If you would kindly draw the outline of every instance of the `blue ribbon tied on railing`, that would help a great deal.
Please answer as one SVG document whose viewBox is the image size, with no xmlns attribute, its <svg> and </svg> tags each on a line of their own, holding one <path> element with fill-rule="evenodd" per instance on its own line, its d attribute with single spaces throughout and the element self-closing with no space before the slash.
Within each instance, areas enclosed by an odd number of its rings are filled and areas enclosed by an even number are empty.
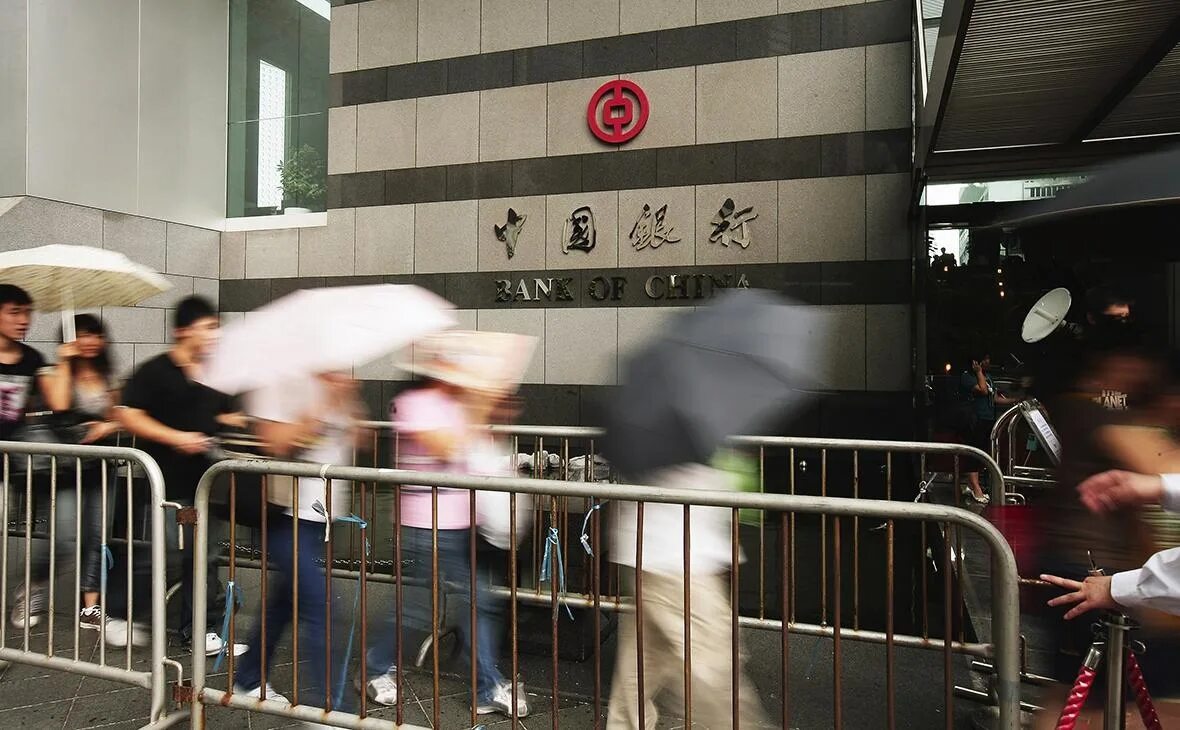
<svg viewBox="0 0 1180 730">
<path fill-rule="evenodd" d="M 603 501 L 593 505 L 586 513 L 583 520 L 580 538 L 580 543 L 587 555 L 593 557 L 593 551 L 590 542 L 590 537 L 588 533 L 589 522 L 594 512 L 602 508 L 602 506 L 607 502 Z"/>
<path fill-rule="evenodd" d="M 219 671 L 229 651 L 233 649 L 230 642 L 230 627 L 235 608 L 242 604 L 241 589 L 234 581 L 228 581 L 226 585 L 225 603 L 222 628 L 220 636 L 222 644 L 215 660 L 213 668 L 214 672 Z"/>
<path fill-rule="evenodd" d="M 358 580 L 354 601 L 352 620 L 344 657 L 341 665 L 339 678 L 334 695 L 334 701 L 336 708 L 341 705 L 355 638 L 359 611 L 359 604 L 361 593 L 361 582 Z M 363 535 L 368 523 L 354 513 L 336 518 L 338 521 L 351 523 L 357 525 Z M 367 536 L 364 537 L 364 559 L 361 566 L 362 574 L 365 569 L 367 561 L 371 551 L 371 546 Z M 330 529 L 330 520 L 328 524 Z"/>
<path fill-rule="evenodd" d="M 559 593 L 563 595 L 566 591 L 566 585 L 563 561 L 561 557 L 560 536 L 557 528 L 551 526 L 548 530 L 540 575 L 540 580 L 544 582 L 550 578 L 551 573 L 555 573 L 558 584 Z M 565 609 L 571 621 L 575 619 L 567 603 L 559 596 L 558 601 Z M 552 571 L 550 566 L 556 564 L 556 570 Z"/>
</svg>

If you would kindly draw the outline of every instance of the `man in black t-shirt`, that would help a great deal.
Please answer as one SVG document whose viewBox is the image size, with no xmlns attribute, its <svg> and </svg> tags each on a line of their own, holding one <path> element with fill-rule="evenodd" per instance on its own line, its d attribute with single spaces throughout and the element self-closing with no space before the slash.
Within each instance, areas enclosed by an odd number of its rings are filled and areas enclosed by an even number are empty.
<svg viewBox="0 0 1180 730">
<path fill-rule="evenodd" d="M 32 316 L 32 299 L 23 289 L 9 284 L 0 284 L 0 441 L 12 440 L 22 424 L 29 404 L 33 397 L 41 391 L 45 361 L 39 352 L 22 342 L 30 327 Z"/>
<path fill-rule="evenodd" d="M 223 423 L 229 424 L 236 418 L 228 398 L 194 381 L 197 372 L 216 344 L 219 331 L 219 318 L 212 304 L 201 297 L 189 297 L 178 303 L 174 323 L 174 343 L 168 351 L 142 364 L 133 374 L 125 386 L 118 418 L 125 429 L 137 437 L 137 445 L 156 460 L 164 477 L 166 499 L 191 506 L 200 478 L 211 464 L 212 437 Z M 181 608 L 180 637 L 185 642 L 190 640 L 193 586 L 193 568 L 191 554 L 186 551 L 181 557 Z M 217 551 L 210 549 L 209 556 L 208 606 L 207 629 L 219 627 L 222 621 L 222 608 L 218 604 Z M 211 630 L 206 633 L 206 654 L 214 655 L 222 651 L 224 641 Z M 112 643 L 125 645 L 127 628 L 124 622 L 108 628 Z M 185 525 L 185 545 L 193 544 L 192 525 Z M 169 532 L 178 529 L 170 509 L 166 525 Z M 170 535 L 168 545 L 176 545 L 175 537 Z M 137 630 L 132 641 L 142 641 Z"/>
</svg>

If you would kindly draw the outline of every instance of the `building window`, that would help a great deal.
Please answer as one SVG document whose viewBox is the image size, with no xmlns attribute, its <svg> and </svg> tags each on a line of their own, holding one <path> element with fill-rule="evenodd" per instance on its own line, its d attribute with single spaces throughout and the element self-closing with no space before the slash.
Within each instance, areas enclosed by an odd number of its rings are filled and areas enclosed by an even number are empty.
<svg viewBox="0 0 1180 730">
<path fill-rule="evenodd" d="M 327 167 L 327 121 L 329 4 L 321 0 L 230 0 L 230 38 L 227 191 L 227 217 L 271 215 L 296 210 L 324 211 Z"/>
</svg>

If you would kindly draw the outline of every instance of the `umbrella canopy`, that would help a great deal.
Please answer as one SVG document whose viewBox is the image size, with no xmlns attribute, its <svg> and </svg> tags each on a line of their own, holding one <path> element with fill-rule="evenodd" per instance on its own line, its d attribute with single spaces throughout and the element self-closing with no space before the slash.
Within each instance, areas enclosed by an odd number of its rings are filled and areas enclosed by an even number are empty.
<svg viewBox="0 0 1180 730">
<path fill-rule="evenodd" d="M 1002 225 L 1017 227 L 1036 224 L 1065 217 L 1135 206 L 1180 203 L 1180 146 L 1157 152 L 1133 157 L 1096 169 L 1085 183 L 1061 193 L 1053 198 L 1027 206 L 1010 219 L 1002 221 Z"/>
<path fill-rule="evenodd" d="M 273 382 L 330 371 L 347 370 L 373 361 L 406 346 L 419 337 L 453 326 L 456 322 L 451 303 L 418 286 L 384 284 L 380 285 L 324 288 L 298 291 L 269 304 L 224 328 L 216 353 L 199 380 L 206 385 L 227 394 L 237 394 Z"/>
<path fill-rule="evenodd" d="M 667 332 L 635 355 L 625 365 L 624 384 L 606 413 L 607 434 L 604 446 L 608 458 L 629 478 L 638 478 L 658 468 L 683 463 L 708 463 L 718 447 L 730 436 L 760 429 L 773 419 L 788 415 L 802 405 L 810 388 L 813 354 L 800 344 L 813 338 L 809 332 L 819 324 L 813 307 L 791 306 L 777 295 L 753 290 L 741 290 L 725 293 L 716 304 L 682 316 L 668 327 Z"/>
<path fill-rule="evenodd" d="M 171 284 L 163 277 L 152 270 L 134 262 L 118 252 L 93 247 L 69 245 L 48 245 L 35 248 L 0 253 L 0 283 L 14 284 L 29 293 L 37 310 L 48 312 L 103 306 L 131 306 L 171 288 Z"/>
</svg>

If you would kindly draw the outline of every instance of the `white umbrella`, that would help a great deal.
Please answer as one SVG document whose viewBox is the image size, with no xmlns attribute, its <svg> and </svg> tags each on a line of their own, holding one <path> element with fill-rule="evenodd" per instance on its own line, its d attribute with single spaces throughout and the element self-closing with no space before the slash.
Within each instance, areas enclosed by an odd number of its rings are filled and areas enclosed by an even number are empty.
<svg viewBox="0 0 1180 730">
<path fill-rule="evenodd" d="M 14 284 L 29 293 L 37 310 L 47 312 L 62 311 L 64 338 L 68 342 L 74 339 L 72 311 L 76 308 L 111 306 L 131 306 L 171 288 L 171 283 L 151 269 L 134 262 L 118 252 L 86 246 L 64 245 L 49 245 L 35 248 L 0 253 L 0 283 Z"/>
<path fill-rule="evenodd" d="M 247 314 L 245 318 L 224 327 L 216 353 L 198 380 L 211 388 L 229 394 L 238 394 L 264 385 L 310 374 L 351 369 L 392 353 L 420 337 L 452 326 L 457 322 L 449 302 L 418 286 L 385 284 L 362 286 L 323 288 L 298 291 Z"/>
</svg>

